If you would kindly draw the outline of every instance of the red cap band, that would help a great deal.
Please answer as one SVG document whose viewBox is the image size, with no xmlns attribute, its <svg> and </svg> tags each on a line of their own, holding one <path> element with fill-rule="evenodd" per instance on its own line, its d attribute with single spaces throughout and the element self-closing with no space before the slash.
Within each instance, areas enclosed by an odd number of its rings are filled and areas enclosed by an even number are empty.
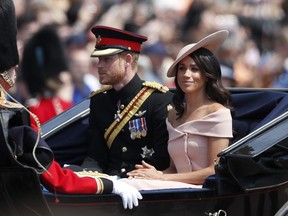
<svg viewBox="0 0 288 216">
<path fill-rule="evenodd" d="M 99 46 L 112 46 L 110 47 L 116 46 L 120 46 L 127 47 L 128 51 L 129 50 L 140 52 L 141 48 L 141 44 L 137 42 L 124 40 L 120 39 L 112 38 L 99 38 L 99 42 L 97 39 L 96 45 L 96 49 Z"/>
</svg>

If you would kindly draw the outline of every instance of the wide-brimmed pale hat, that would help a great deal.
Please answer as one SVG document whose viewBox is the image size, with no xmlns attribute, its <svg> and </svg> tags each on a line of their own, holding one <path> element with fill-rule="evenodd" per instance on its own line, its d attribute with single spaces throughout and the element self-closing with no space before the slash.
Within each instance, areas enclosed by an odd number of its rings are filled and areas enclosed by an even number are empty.
<svg viewBox="0 0 288 216">
<path fill-rule="evenodd" d="M 220 30 L 209 35 L 204 38 L 196 43 L 189 44 L 182 48 L 179 52 L 174 62 L 170 67 L 168 70 L 167 75 L 169 77 L 174 77 L 176 73 L 176 65 L 184 58 L 189 55 L 193 52 L 202 47 L 207 49 L 211 51 L 211 52 L 215 52 L 222 44 L 227 38 L 229 34 L 230 33 L 226 30 Z"/>
<path fill-rule="evenodd" d="M 94 26 L 91 30 L 94 35 L 95 35 L 96 39 L 96 41 L 95 50 L 92 52 L 91 57 L 96 57 L 109 55 L 113 55 L 121 52 L 125 50 L 140 53 L 142 43 L 146 41 L 147 37 L 139 35 L 126 31 L 106 26 Z"/>
</svg>

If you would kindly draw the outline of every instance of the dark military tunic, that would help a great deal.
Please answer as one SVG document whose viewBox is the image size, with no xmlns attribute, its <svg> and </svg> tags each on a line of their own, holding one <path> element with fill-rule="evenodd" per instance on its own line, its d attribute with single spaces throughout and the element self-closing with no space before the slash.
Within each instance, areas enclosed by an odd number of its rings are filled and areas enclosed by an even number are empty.
<svg viewBox="0 0 288 216">
<path fill-rule="evenodd" d="M 150 95 L 131 119 L 126 124 L 113 141 L 111 148 L 109 149 L 103 135 L 117 116 L 117 112 L 121 112 L 144 86 L 138 75 L 136 75 L 124 88 L 117 92 L 113 89 L 108 90 L 91 96 L 89 124 L 89 147 L 88 156 L 83 162 L 82 167 L 87 168 L 92 168 L 111 175 L 119 175 L 125 178 L 127 172 L 133 170 L 136 164 L 140 164 L 142 160 L 146 161 L 154 166 L 159 170 L 163 170 L 169 166 L 169 157 L 167 149 L 168 134 L 165 122 L 168 111 L 167 106 L 171 103 L 172 97 L 172 93 L 168 91 L 165 93 L 157 89 Z M 134 131 L 130 129 L 134 126 Z M 144 131 L 141 136 L 140 131 Z M 136 137 L 137 130 L 138 132 Z"/>
</svg>

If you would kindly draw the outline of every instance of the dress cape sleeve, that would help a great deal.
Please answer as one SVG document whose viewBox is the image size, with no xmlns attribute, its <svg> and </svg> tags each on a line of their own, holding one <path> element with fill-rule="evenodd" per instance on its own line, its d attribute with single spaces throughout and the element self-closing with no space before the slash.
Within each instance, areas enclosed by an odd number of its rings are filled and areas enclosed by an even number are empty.
<svg viewBox="0 0 288 216">
<path fill-rule="evenodd" d="M 173 140 L 186 133 L 187 134 L 192 134 L 211 137 L 216 137 L 231 138 L 233 137 L 232 124 L 232 118 L 229 109 L 221 109 L 204 117 L 200 119 L 189 121 L 175 128 L 170 123 L 166 118 L 166 122 L 167 128 L 169 132 L 169 141 Z"/>
</svg>

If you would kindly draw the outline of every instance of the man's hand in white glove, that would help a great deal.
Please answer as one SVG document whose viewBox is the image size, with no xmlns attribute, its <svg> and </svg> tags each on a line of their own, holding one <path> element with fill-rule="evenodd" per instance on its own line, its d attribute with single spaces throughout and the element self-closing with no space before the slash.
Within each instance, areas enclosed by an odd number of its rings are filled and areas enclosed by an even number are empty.
<svg viewBox="0 0 288 216">
<path fill-rule="evenodd" d="M 128 185 L 127 183 L 123 182 L 120 180 L 113 180 L 113 189 L 112 193 L 119 195 L 122 198 L 123 206 L 126 210 L 128 206 L 130 210 L 131 209 L 132 209 L 134 205 L 135 207 L 138 206 L 138 199 L 142 199 L 142 196 L 138 190 L 132 186 Z"/>
</svg>

